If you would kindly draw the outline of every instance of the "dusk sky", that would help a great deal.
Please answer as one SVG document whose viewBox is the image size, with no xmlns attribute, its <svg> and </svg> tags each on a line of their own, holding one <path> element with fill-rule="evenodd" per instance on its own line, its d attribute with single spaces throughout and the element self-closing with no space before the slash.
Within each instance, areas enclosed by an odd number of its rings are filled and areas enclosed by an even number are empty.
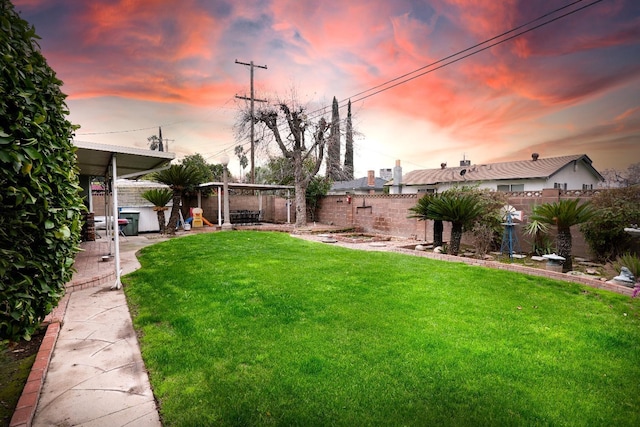
<svg viewBox="0 0 640 427">
<path fill-rule="evenodd" d="M 329 120 L 331 99 L 352 100 L 353 126 L 359 132 L 354 144 L 355 176 L 362 177 L 369 170 L 392 168 L 399 159 L 405 173 L 415 169 L 436 168 L 443 162 L 455 167 L 464 156 L 473 164 L 529 159 L 534 151 L 545 157 L 587 153 L 599 171 L 609 168 L 624 169 L 640 160 L 640 1 L 632 0 L 581 1 L 556 13 L 551 12 L 575 2 L 568 0 L 421 0 L 292 1 L 288 0 L 12 0 L 22 17 L 35 26 L 43 53 L 63 83 L 72 123 L 80 125 L 76 140 L 142 148 L 148 147 L 147 137 L 157 134 L 159 125 L 178 159 L 197 152 L 216 164 L 225 150 L 233 160 L 233 147 L 249 142 L 236 140 L 233 126 L 244 103 L 234 95 L 249 95 L 249 67 L 236 64 L 235 60 L 268 67 L 255 69 L 256 97 L 274 102 L 294 96 L 312 111 L 325 106 Z M 548 17 L 522 28 L 527 29 L 585 6 L 582 10 L 437 70 L 423 67 L 550 13 Z M 373 92 L 360 93 L 421 68 L 410 81 L 368 97 Z M 236 160 L 229 167 L 236 177 L 241 172 Z M 340 108 L 341 119 L 346 117 L 346 108 Z M 265 162 L 262 153 L 255 164 Z"/>
</svg>

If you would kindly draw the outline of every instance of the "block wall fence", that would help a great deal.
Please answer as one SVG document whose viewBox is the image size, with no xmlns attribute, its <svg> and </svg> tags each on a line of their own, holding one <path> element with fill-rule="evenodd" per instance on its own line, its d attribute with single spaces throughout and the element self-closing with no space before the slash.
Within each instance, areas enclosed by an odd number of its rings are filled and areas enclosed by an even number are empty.
<svg viewBox="0 0 640 427">
<path fill-rule="evenodd" d="M 431 241 L 433 240 L 433 222 L 408 218 L 410 208 L 415 206 L 421 194 L 406 194 L 386 195 L 352 195 L 350 199 L 345 195 L 326 196 L 320 202 L 316 217 L 318 223 L 347 228 L 354 228 L 362 232 Z M 506 193 L 510 205 L 524 213 L 525 222 L 534 206 L 549 202 L 556 202 L 562 199 L 582 198 L 586 201 L 599 191 L 604 190 L 568 191 L 556 189 L 546 189 L 539 191 L 534 191 Z M 264 195 L 232 195 L 229 200 L 231 210 L 258 210 L 262 198 L 263 222 L 282 223 L 287 222 L 287 200 L 281 196 Z M 204 217 L 214 224 L 218 224 L 218 196 L 214 194 L 209 197 L 201 197 L 201 203 Z M 573 247 L 572 253 L 577 256 L 591 258 L 588 246 L 579 230 L 579 226 L 572 227 Z M 521 250 L 527 252 L 531 250 L 530 238 L 522 234 L 521 226 L 515 226 Z M 445 241 L 449 241 L 450 225 L 445 222 L 443 236 Z M 473 244 L 471 236 L 466 232 L 463 237 L 463 244 Z M 196 207 L 198 200 L 194 197 L 186 201 L 186 206 Z M 295 222 L 295 203 L 292 198 L 291 215 L 291 223 Z M 183 214 L 188 215 L 188 207 Z"/>
</svg>

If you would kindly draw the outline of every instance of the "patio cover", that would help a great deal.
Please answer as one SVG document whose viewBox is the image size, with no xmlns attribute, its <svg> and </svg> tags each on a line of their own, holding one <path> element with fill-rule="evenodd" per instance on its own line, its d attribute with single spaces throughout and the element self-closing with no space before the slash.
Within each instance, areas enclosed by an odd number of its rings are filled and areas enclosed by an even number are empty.
<svg viewBox="0 0 640 427">
<path fill-rule="evenodd" d="M 76 154 L 81 175 L 94 176 L 103 176 L 107 180 L 111 181 L 112 196 L 112 216 L 115 220 L 118 216 L 118 205 L 116 179 L 121 178 L 129 178 L 142 175 L 167 167 L 175 157 L 174 153 L 163 152 L 126 147 L 79 141 L 73 141 L 74 145 L 77 149 Z M 115 255 L 116 282 L 112 288 L 121 289 L 121 276 L 119 242 L 119 234 L 116 230 L 117 225 L 113 224 Z"/>
<path fill-rule="evenodd" d="M 276 190 L 287 190 L 287 223 L 290 223 L 291 219 L 290 205 L 290 191 L 296 188 L 293 186 L 282 185 L 262 184 L 238 183 L 227 182 L 228 189 L 249 190 L 263 191 Z M 224 185 L 224 182 L 209 182 L 198 185 L 198 187 L 201 188 L 218 187 L 218 194 L 220 194 Z M 222 226 L 222 215 L 221 198 L 218 196 L 218 218 L 219 226 Z M 200 192 L 198 195 L 198 207 L 201 207 Z M 260 206 L 259 210 L 262 210 L 262 206 Z M 263 202 L 260 198 L 260 204 Z"/>
</svg>

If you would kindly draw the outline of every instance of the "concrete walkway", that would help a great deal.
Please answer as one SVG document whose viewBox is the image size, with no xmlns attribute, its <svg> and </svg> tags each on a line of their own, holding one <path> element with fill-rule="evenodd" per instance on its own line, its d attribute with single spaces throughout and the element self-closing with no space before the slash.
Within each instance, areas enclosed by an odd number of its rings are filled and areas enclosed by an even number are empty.
<svg viewBox="0 0 640 427">
<path fill-rule="evenodd" d="M 52 335 L 53 342 L 42 347 L 37 357 L 35 375 L 33 371 L 25 391 L 36 390 L 40 376 L 40 391 L 32 398 L 20 399 L 25 403 L 33 403 L 33 407 L 18 407 L 12 421 L 11 426 L 161 426 L 160 419 L 124 294 L 122 290 L 110 290 L 115 281 L 113 257 L 103 262 L 102 257 L 114 251 L 112 244 L 104 238 L 82 244 L 83 251 L 76 257 L 74 278 L 67 286 L 67 294 L 47 320 L 50 322 L 47 336 Z M 121 239 L 121 266 L 124 275 L 139 268 L 136 253 L 140 248 L 164 240 L 157 235 L 139 235 Z M 50 334 L 49 328 L 59 332 Z"/>
</svg>

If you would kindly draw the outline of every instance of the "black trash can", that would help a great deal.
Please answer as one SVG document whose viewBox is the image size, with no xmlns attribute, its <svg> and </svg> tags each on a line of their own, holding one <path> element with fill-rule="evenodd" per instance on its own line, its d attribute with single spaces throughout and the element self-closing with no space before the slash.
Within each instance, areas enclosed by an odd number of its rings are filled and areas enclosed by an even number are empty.
<svg viewBox="0 0 640 427">
<path fill-rule="evenodd" d="M 137 236 L 139 231 L 139 227 L 138 225 L 140 212 L 131 211 L 119 212 L 119 218 L 123 218 L 128 220 L 128 224 L 123 228 L 123 231 L 126 236 Z"/>
</svg>

